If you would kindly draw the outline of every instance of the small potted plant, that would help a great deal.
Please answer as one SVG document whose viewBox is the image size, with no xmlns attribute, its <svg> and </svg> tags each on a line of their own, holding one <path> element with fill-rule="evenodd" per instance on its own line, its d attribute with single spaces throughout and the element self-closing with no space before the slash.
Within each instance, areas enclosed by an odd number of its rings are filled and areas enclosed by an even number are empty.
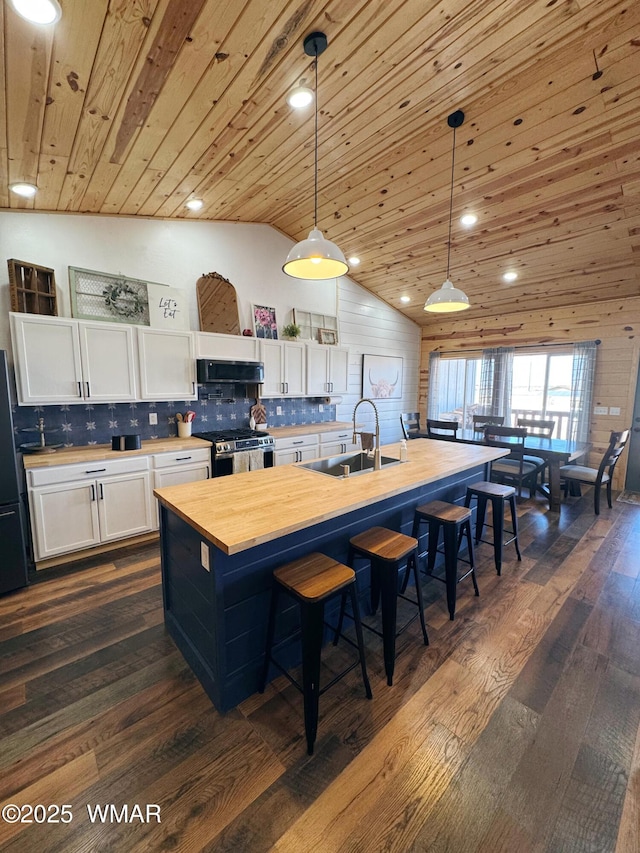
<svg viewBox="0 0 640 853">
<path fill-rule="evenodd" d="M 300 336 L 301 330 L 300 326 L 295 323 L 291 323 L 286 325 L 282 329 L 282 336 L 284 339 L 295 340 Z"/>
</svg>

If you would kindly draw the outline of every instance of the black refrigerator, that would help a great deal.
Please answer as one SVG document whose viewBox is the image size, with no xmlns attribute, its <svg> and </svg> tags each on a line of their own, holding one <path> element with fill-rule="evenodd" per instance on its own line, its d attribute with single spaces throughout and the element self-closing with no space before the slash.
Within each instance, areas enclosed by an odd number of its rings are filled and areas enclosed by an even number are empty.
<svg viewBox="0 0 640 853">
<path fill-rule="evenodd" d="M 26 586 L 28 582 L 24 535 L 21 511 L 19 482 L 16 461 L 13 425 L 6 354 L 5 350 L 0 350 L 0 594 Z"/>
</svg>

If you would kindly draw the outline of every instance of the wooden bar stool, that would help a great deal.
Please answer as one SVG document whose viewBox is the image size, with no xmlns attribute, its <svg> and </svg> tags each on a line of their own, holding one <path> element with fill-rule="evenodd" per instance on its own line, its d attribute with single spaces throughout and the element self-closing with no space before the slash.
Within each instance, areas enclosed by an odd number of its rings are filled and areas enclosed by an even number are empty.
<svg viewBox="0 0 640 853">
<path fill-rule="evenodd" d="M 353 566 L 357 558 L 369 559 L 371 566 L 371 613 L 375 613 L 379 603 L 381 606 L 382 632 L 364 622 L 363 626 L 382 637 L 385 669 L 388 686 L 392 685 L 395 662 L 395 642 L 398 635 L 404 631 L 419 615 L 425 645 L 429 644 L 424 617 L 424 611 L 417 559 L 417 540 L 398 532 L 381 527 L 373 527 L 349 539 L 348 565 Z M 401 629 L 397 631 L 397 600 L 398 596 L 416 605 L 418 611 Z M 399 570 L 405 562 L 407 575 L 413 569 L 416 587 L 416 602 L 403 594 L 406 583 L 406 578 L 401 591 L 398 587 Z M 344 614 L 344 606 L 341 611 L 341 621 Z"/>
<path fill-rule="evenodd" d="M 303 695 L 305 727 L 308 754 L 312 755 L 317 732 L 319 697 L 334 684 L 359 664 L 367 698 L 371 699 L 372 695 L 366 668 L 362 630 L 355 587 L 355 572 L 350 568 L 321 553 L 315 552 L 278 568 L 273 572 L 273 588 L 268 623 L 265 659 L 259 689 L 260 693 L 264 692 L 270 662 L 275 665 Z M 338 594 L 342 597 L 341 612 L 344 608 L 347 596 L 350 597 L 357 640 L 357 644 L 342 635 L 348 643 L 358 649 L 358 659 L 335 677 L 321 689 L 319 684 L 321 653 L 324 628 L 324 605 Z M 272 656 L 278 598 L 281 591 L 286 592 L 298 602 L 300 609 L 302 652 L 302 687 Z M 282 643 L 290 641 L 293 637 L 287 637 Z"/>
<path fill-rule="evenodd" d="M 450 618 L 454 620 L 456 601 L 456 585 L 471 574 L 476 597 L 479 593 L 475 572 L 475 560 L 470 520 L 472 511 L 468 508 L 437 500 L 415 508 L 413 535 L 418 539 L 421 524 L 427 521 L 429 528 L 427 567 L 427 574 L 446 583 L 447 602 Z M 470 569 L 458 578 L 458 553 L 460 541 L 466 533 L 470 560 L 461 560 L 469 563 Z M 444 553 L 445 561 L 445 577 L 441 578 L 433 574 L 437 553 Z M 443 532 L 443 551 L 437 548 L 441 528 Z"/>
<path fill-rule="evenodd" d="M 494 555 L 497 574 L 501 575 L 503 551 L 504 546 L 514 542 L 518 561 L 522 559 L 519 547 L 516 505 L 516 488 L 487 481 L 479 481 L 467 487 L 465 506 L 470 507 L 472 498 L 477 498 L 477 512 L 475 530 L 475 543 L 483 542 L 494 546 Z M 492 511 L 493 541 L 482 539 L 482 532 L 485 525 L 485 518 L 487 501 L 491 501 Z M 507 501 L 511 509 L 512 530 L 503 527 Z M 504 533 L 510 534 L 511 538 L 504 541 Z"/>
</svg>

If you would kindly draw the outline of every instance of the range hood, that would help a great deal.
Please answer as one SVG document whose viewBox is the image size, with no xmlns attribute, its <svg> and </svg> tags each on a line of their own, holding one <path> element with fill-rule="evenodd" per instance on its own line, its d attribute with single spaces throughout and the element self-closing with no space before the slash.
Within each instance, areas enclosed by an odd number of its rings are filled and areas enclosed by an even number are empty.
<svg viewBox="0 0 640 853">
<path fill-rule="evenodd" d="M 197 359 L 197 381 L 201 384 L 239 383 L 250 384 L 259 384 L 264 382 L 264 366 L 262 362 L 232 361 L 206 359 Z"/>
</svg>

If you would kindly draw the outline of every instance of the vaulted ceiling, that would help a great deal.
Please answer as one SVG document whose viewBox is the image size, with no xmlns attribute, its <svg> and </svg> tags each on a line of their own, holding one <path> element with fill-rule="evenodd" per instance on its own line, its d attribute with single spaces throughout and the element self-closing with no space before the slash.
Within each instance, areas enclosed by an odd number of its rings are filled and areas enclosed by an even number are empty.
<svg viewBox="0 0 640 853">
<path fill-rule="evenodd" d="M 315 29 L 327 33 L 329 45 L 319 60 L 319 227 L 347 253 L 362 257 L 351 277 L 424 326 L 440 322 L 421 310 L 425 299 L 445 278 L 453 133 L 446 116 L 461 108 L 467 117 L 457 134 L 450 278 L 469 295 L 472 306 L 466 318 L 640 295 L 640 3 L 635 0 L 94 0 L 60 0 L 64 16 L 55 27 L 39 28 L 20 19 L 6 1 L 0 5 L 3 63 L 0 67 L 0 208 L 269 223 L 295 240 L 305 238 L 313 224 L 313 108 L 294 113 L 284 101 L 295 84 L 314 85 L 314 60 L 303 53 L 303 37 Z M 25 180 L 38 184 L 36 200 L 24 201 L 8 191 L 8 183 Z M 478 215 L 477 225 L 465 231 L 458 216 L 471 211 Z M 183 203 L 194 195 L 205 200 L 199 213 L 188 212 Z M 509 285 L 500 276 L 511 269 L 520 277 Z"/>
</svg>

